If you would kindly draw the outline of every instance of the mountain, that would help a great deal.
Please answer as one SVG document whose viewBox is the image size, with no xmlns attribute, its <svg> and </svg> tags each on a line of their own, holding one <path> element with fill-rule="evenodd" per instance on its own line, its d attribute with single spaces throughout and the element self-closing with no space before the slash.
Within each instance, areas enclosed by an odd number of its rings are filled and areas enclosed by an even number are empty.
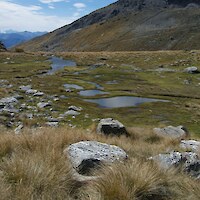
<svg viewBox="0 0 200 200">
<path fill-rule="evenodd" d="M 6 51 L 6 49 L 3 43 L 0 41 L 0 52 L 2 52 Z"/>
<path fill-rule="evenodd" d="M 0 33 L 0 39 L 4 44 L 7 48 L 9 48 L 21 43 L 42 35 L 46 33 L 47 32 L 30 32 L 26 31 L 22 32 L 17 32 L 9 31 L 5 33 Z"/>
<path fill-rule="evenodd" d="M 19 46 L 29 51 L 93 51 L 119 51 L 142 50 L 195 49 L 200 49 L 200 0 L 120 0 L 108 6 L 93 12 L 90 14 L 81 18 L 73 23 L 60 28 L 50 33 L 32 40 Z"/>
</svg>

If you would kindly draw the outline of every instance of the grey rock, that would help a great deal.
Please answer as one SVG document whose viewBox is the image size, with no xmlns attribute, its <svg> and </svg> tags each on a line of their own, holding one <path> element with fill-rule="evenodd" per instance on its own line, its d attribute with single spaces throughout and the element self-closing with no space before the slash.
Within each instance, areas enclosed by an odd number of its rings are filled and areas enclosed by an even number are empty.
<svg viewBox="0 0 200 200">
<path fill-rule="evenodd" d="M 65 112 L 64 115 L 66 116 L 67 115 L 71 115 L 75 116 L 81 114 L 78 112 L 73 110 L 69 110 Z"/>
<path fill-rule="evenodd" d="M 21 90 L 26 92 L 26 91 L 31 89 L 33 87 L 31 85 L 27 85 L 25 86 L 23 85 L 19 87 Z"/>
<path fill-rule="evenodd" d="M 71 162 L 73 167 L 81 174 L 87 174 L 91 171 L 90 170 L 101 165 L 101 164 L 112 163 L 116 161 L 121 161 L 127 158 L 128 156 L 125 151 L 120 148 L 116 146 L 103 143 L 100 143 L 96 141 L 83 141 L 73 144 L 72 144 L 64 150 L 64 154 L 68 156 Z"/>
<path fill-rule="evenodd" d="M 101 133 L 107 135 L 111 134 L 119 136 L 121 135 L 125 135 L 127 136 L 129 135 L 125 127 L 122 123 L 117 120 L 115 120 L 111 118 L 107 118 L 105 119 L 101 119 L 97 127 L 97 133 Z"/>
<path fill-rule="evenodd" d="M 200 162 L 199 158 L 197 154 L 192 152 L 182 152 L 184 153 L 176 152 L 170 152 L 172 153 L 164 154 L 160 154 L 156 156 L 149 158 L 151 159 L 158 163 L 163 169 L 168 169 L 172 167 L 182 167 L 183 171 L 196 178 L 200 178 Z"/>
<path fill-rule="evenodd" d="M 186 128 L 182 126 L 176 126 L 178 127 L 170 126 L 166 126 L 168 127 L 160 128 L 155 128 L 153 129 L 154 133 L 160 136 L 162 136 L 174 138 L 186 138 L 184 137 L 188 136 L 188 132 Z"/>
<path fill-rule="evenodd" d="M 72 105 L 73 106 L 69 106 L 68 110 L 78 111 L 82 111 L 82 108 L 81 107 L 77 107 Z"/>
<path fill-rule="evenodd" d="M 50 102 L 40 102 L 36 105 L 40 108 L 44 108 L 52 105 L 51 104 Z"/>
<path fill-rule="evenodd" d="M 34 96 L 38 96 L 39 97 L 44 95 L 44 93 L 42 92 L 37 92 L 32 95 Z"/>
<path fill-rule="evenodd" d="M 27 90 L 25 93 L 28 94 L 32 94 L 33 95 L 37 93 L 39 91 L 32 89 Z"/>
<path fill-rule="evenodd" d="M 58 127 L 58 122 L 46 122 L 45 124 L 48 126 L 53 127 Z"/>
<path fill-rule="evenodd" d="M 193 74 L 194 73 L 199 73 L 200 72 L 197 67 L 193 66 L 191 67 L 187 67 L 189 68 L 184 69 L 184 72 Z"/>
<path fill-rule="evenodd" d="M 198 159 L 198 157 L 196 153 L 190 152 L 186 152 L 182 153 L 178 152 L 173 152 L 165 154 L 160 154 L 156 156 L 149 158 L 151 159 L 157 162 L 158 162 L 159 165 L 164 168 L 169 168 L 173 166 L 179 166 L 181 164 L 186 163 L 186 161 L 191 163 Z"/>
<path fill-rule="evenodd" d="M 22 125 L 24 124 L 21 124 L 14 130 L 15 134 L 20 134 L 20 133 L 24 126 Z"/>
<path fill-rule="evenodd" d="M 196 152 L 200 151 L 200 142 L 195 140 L 182 140 L 180 144 L 180 147 L 184 149 L 190 149 L 195 152 Z"/>
<path fill-rule="evenodd" d="M 0 103 L 5 105 L 8 104 L 16 103 L 19 101 L 14 97 L 8 97 L 0 99 Z"/>
</svg>

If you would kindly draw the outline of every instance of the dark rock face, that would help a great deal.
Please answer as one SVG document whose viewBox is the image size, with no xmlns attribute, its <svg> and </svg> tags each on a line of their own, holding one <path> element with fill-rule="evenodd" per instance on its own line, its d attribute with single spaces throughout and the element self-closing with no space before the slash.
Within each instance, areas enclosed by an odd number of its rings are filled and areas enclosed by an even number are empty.
<svg viewBox="0 0 200 200">
<path fill-rule="evenodd" d="M 0 40 L 0 52 L 2 52 L 7 51 L 7 50 L 2 42 Z"/>
</svg>

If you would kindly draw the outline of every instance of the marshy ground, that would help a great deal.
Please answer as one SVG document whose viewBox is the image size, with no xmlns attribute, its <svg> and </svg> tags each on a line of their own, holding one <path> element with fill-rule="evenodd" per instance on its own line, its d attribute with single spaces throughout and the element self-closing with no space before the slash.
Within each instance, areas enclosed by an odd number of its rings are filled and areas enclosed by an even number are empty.
<svg viewBox="0 0 200 200">
<path fill-rule="evenodd" d="M 75 61 L 78 66 L 72 67 L 66 66 L 63 70 L 59 70 L 51 75 L 45 75 L 46 72 L 51 69 L 50 54 L 44 53 L 31 54 L 27 53 L 0 53 L 0 79 L 7 81 L 7 84 L 1 83 L 0 98 L 13 95 L 17 93 L 25 98 L 19 101 L 33 107 L 42 99 L 38 98 L 30 98 L 25 94 L 21 93 L 19 87 L 23 85 L 31 85 L 33 89 L 43 92 L 47 95 L 46 100 L 52 100 L 53 97 L 58 99 L 52 102 L 52 109 L 46 108 L 41 110 L 42 116 L 34 116 L 34 111 L 28 110 L 33 113 L 33 120 L 23 118 L 19 113 L 15 120 L 22 121 L 29 126 L 42 125 L 46 122 L 43 116 L 57 118 L 61 113 L 65 112 L 70 105 L 74 105 L 83 108 L 80 114 L 73 118 L 69 116 L 63 119 L 59 124 L 69 124 L 72 126 L 88 128 L 98 119 L 108 117 L 116 118 L 128 127 L 138 126 L 145 127 L 172 125 L 177 125 L 181 124 L 185 126 L 196 136 L 200 133 L 199 121 L 200 93 L 200 73 L 192 74 L 184 72 L 184 68 L 200 65 L 200 51 L 159 51 L 157 52 L 116 52 L 112 53 L 108 52 L 96 53 L 59 53 L 55 55 L 64 59 Z M 168 102 L 150 102 L 131 107 L 105 108 L 101 108 L 97 104 L 84 101 L 86 98 L 91 100 L 122 96 L 144 97 L 163 100 L 168 100 Z M 80 88 L 66 88 L 63 84 L 74 84 Z M 1 122 L 4 123 L 7 119 L 1 115 Z M 83 97 L 81 94 L 87 94 Z"/>
</svg>

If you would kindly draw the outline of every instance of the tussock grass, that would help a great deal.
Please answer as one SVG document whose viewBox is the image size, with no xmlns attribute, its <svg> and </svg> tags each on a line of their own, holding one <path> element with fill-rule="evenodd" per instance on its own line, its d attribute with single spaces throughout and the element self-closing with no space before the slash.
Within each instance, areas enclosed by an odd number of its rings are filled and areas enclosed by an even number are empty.
<svg viewBox="0 0 200 200">
<path fill-rule="evenodd" d="M 118 137 L 110 137 L 96 134 L 93 126 L 91 131 L 76 129 L 71 129 L 67 127 L 54 128 L 26 129 L 19 135 L 15 135 L 11 132 L 2 131 L 0 135 L 0 199 L 5 200 L 14 199 L 25 200 L 29 199 L 38 200 L 61 199 L 104 200 L 130 200 L 134 199 L 139 200 L 151 200 L 156 199 L 160 200 L 171 199 L 199 199 L 200 192 L 198 191 L 199 183 L 185 175 L 174 170 L 166 171 L 160 170 L 158 166 L 147 159 L 148 157 L 177 148 L 178 142 L 157 136 L 152 132 L 151 128 L 131 128 L 128 130 L 131 136 L 128 138 L 124 136 Z M 94 140 L 116 145 L 122 148 L 127 152 L 129 156 L 128 160 L 123 163 L 115 163 L 109 166 L 106 166 L 99 170 L 94 171 L 92 174 L 99 178 L 88 181 L 82 181 L 78 179 L 67 157 L 63 154 L 63 150 L 70 144 L 85 140 Z"/>
</svg>

